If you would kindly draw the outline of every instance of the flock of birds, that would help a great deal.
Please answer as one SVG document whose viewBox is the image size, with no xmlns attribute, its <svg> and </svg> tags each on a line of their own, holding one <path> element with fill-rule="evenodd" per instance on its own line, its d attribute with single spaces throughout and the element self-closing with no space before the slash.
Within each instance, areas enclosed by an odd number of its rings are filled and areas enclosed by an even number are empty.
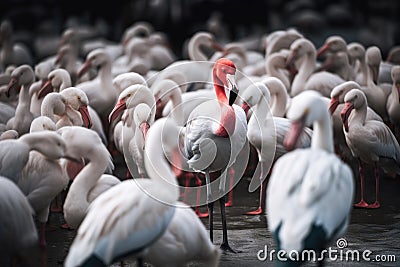
<svg viewBox="0 0 400 267">
<path fill-rule="evenodd" d="M 68 227 L 78 230 L 64 263 L 65 266 L 104 266 L 129 256 L 136 258 L 140 266 L 145 262 L 158 266 L 182 266 L 191 261 L 205 262 L 209 266 L 218 266 L 221 250 L 236 252 L 229 246 L 225 210 L 227 192 L 227 183 L 235 174 L 235 165 L 249 142 L 258 154 L 259 178 L 252 186 L 261 185 L 259 208 L 247 214 L 254 215 L 267 213 L 268 224 L 278 248 L 286 251 L 312 249 L 318 252 L 346 231 L 354 197 L 354 177 L 361 176 L 361 200 L 354 206 L 362 208 L 380 208 L 379 179 L 380 166 L 388 175 L 400 174 L 400 148 L 398 142 L 400 122 L 400 72 L 399 49 L 395 46 L 384 62 L 378 47 L 365 47 L 359 43 L 348 43 L 339 36 L 330 36 L 318 51 L 312 42 L 294 29 L 270 32 L 263 39 L 264 53 L 248 49 L 246 43 L 238 41 L 221 45 L 210 32 L 196 32 L 187 44 L 189 59 L 181 60 L 170 50 L 165 34 L 154 31 L 149 23 L 137 22 L 125 30 L 120 43 L 86 38 L 85 32 L 78 28 L 69 28 L 62 33 L 57 54 L 36 63 L 24 47 L 13 41 L 12 25 L 5 20 L 0 27 L 0 132 L 0 256 L 4 258 L 22 256 L 25 249 L 39 244 L 42 249 L 42 265 L 46 263 L 46 247 L 45 228 L 51 204 L 59 194 L 64 194 L 62 211 Z M 198 217 L 205 216 L 180 201 L 179 178 L 190 179 L 197 176 L 196 184 L 201 182 L 196 173 L 205 174 L 209 223 L 209 233 Z M 364 194 L 363 164 L 375 164 L 376 200 L 371 204 L 367 203 Z M 217 199 L 221 207 L 223 239 L 220 247 L 213 245 L 213 208 Z M 115 155 L 123 155 L 129 170 L 126 177 L 115 177 L 113 173 Z M 359 162 L 359 174 L 354 174 L 346 162 Z M 220 178 L 217 187 L 212 187 L 215 176 Z M 34 218 L 41 224 L 37 231 Z M 317 61 L 324 54 L 325 61 Z"/>
</svg>

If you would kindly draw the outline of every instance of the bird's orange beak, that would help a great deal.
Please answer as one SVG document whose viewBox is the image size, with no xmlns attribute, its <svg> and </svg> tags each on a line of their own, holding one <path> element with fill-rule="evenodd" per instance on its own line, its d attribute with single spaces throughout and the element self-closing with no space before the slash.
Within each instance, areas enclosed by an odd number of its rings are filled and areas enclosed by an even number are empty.
<svg viewBox="0 0 400 267">
<path fill-rule="evenodd" d="M 339 96 L 334 96 L 331 100 L 329 106 L 329 108 L 328 108 L 331 115 L 333 115 L 333 114 L 337 108 L 339 104 Z"/>
<path fill-rule="evenodd" d="M 117 119 L 122 112 L 123 111 L 127 108 L 126 105 L 125 99 L 123 98 L 121 99 L 120 99 L 111 112 L 109 116 L 109 122 L 111 123 Z"/>
<path fill-rule="evenodd" d="M 324 44 L 323 46 L 318 49 L 317 53 L 317 57 L 318 57 L 322 56 L 325 52 L 329 50 L 329 46 L 328 44 Z"/>
<path fill-rule="evenodd" d="M 79 108 L 78 112 L 79 111 L 82 117 L 83 123 L 86 128 L 91 128 L 92 126 L 92 120 L 89 112 L 88 109 L 87 105 L 83 105 Z"/>
<path fill-rule="evenodd" d="M 38 99 L 42 99 L 43 98 L 48 94 L 52 92 L 53 92 L 54 89 L 52 85 L 52 80 L 50 79 L 48 79 L 42 86 L 38 92 Z"/>
<path fill-rule="evenodd" d="M 7 86 L 6 95 L 8 97 L 10 97 L 11 93 L 11 92 L 15 92 L 16 95 L 19 92 L 20 88 L 18 81 L 18 79 L 14 77 L 12 77 L 9 82 Z"/>
<path fill-rule="evenodd" d="M 292 122 L 290 130 L 289 130 L 284 139 L 284 144 L 285 148 L 289 151 L 292 151 L 296 146 L 305 126 L 305 117 L 304 117 L 300 119 Z"/>
<path fill-rule="evenodd" d="M 91 67 L 92 66 L 91 61 L 92 60 L 86 60 L 82 67 L 81 68 L 78 73 L 78 78 L 80 78 L 85 74 L 86 74 Z"/>
<path fill-rule="evenodd" d="M 346 102 L 344 107 L 341 112 L 341 116 L 344 128 L 347 133 L 349 129 L 348 124 L 348 120 L 352 110 L 354 109 L 354 105 L 350 102 Z"/>
<path fill-rule="evenodd" d="M 212 41 L 211 47 L 217 51 L 222 51 L 220 52 L 224 51 L 224 48 L 218 43 L 214 41 L 213 43 Z"/>
</svg>

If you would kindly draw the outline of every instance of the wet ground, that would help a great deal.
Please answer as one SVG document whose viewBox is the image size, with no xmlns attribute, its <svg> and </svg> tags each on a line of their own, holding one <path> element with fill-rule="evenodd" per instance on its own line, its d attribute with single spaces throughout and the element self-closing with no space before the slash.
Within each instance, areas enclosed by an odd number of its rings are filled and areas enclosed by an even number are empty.
<svg viewBox="0 0 400 267">
<path fill-rule="evenodd" d="M 383 176 L 381 183 L 382 208 L 376 210 L 356 209 L 352 210 L 351 222 L 347 233 L 344 237 L 347 243 L 347 250 L 359 250 L 360 261 L 346 261 L 345 256 L 340 260 L 327 262 L 326 266 L 400 266 L 400 179 L 393 179 Z M 267 246 L 269 251 L 275 248 L 274 242 L 267 228 L 267 221 L 266 216 L 248 216 L 243 214 L 258 205 L 258 191 L 250 194 L 247 190 L 250 178 L 243 178 L 234 190 L 234 202 L 232 207 L 227 208 L 229 236 L 231 246 L 239 253 L 223 253 L 220 262 L 220 266 L 274 266 L 269 259 L 262 261 L 257 258 L 257 253 Z M 62 214 L 53 212 L 50 216 L 49 225 L 54 229 L 47 232 L 47 243 L 48 247 L 47 254 L 47 266 L 62 266 L 70 245 L 74 237 L 75 231 L 62 229 L 58 226 L 64 223 Z M 367 201 L 372 203 L 374 199 L 375 181 L 372 175 L 373 169 L 367 169 L 368 176 L 366 180 L 367 188 Z M 218 205 L 216 205 L 215 213 L 216 225 L 214 240 L 217 245 L 221 240 L 221 226 Z M 377 255 L 387 259 L 394 256 L 397 262 L 373 262 Z M 372 254 L 368 255 L 371 260 L 369 263 L 361 258 L 364 250 L 370 250 Z M 39 261 L 38 256 L 33 253 L 30 262 L 34 267 Z M 127 261 L 125 266 L 136 266 L 131 262 Z M 202 219 L 207 228 L 209 219 Z M 336 242 L 332 242 L 332 249 L 337 249 Z M 316 263 L 309 263 L 304 266 L 317 266 Z M 357 183 L 357 191 L 356 200 L 358 201 L 359 188 Z M 118 263 L 112 266 L 119 266 Z M 193 264 L 189 266 L 199 266 Z"/>
</svg>

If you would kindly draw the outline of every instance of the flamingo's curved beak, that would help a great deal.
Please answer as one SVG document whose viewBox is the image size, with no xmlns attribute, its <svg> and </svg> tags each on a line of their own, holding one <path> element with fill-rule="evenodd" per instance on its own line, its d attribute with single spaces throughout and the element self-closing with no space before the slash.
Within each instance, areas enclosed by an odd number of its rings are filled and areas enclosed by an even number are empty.
<svg viewBox="0 0 400 267">
<path fill-rule="evenodd" d="M 84 74 L 88 72 L 88 71 L 91 67 L 92 65 L 91 60 L 86 60 L 85 62 L 80 69 L 78 73 L 78 78 L 81 78 Z"/>
<path fill-rule="evenodd" d="M 318 49 L 317 53 L 317 57 L 318 57 L 322 56 L 325 52 L 329 50 L 329 48 L 330 48 L 328 44 L 324 44 L 323 46 Z"/>
<path fill-rule="evenodd" d="M 211 47 L 217 51 L 221 51 L 222 53 L 224 50 L 224 49 L 220 44 L 215 41 L 214 40 L 211 44 Z"/>
<path fill-rule="evenodd" d="M 63 54 L 61 53 L 57 53 L 56 58 L 54 62 L 55 65 L 58 65 L 61 61 L 63 57 Z"/>
<path fill-rule="evenodd" d="M 285 136 L 284 141 L 284 146 L 288 151 L 292 151 L 296 146 L 305 126 L 305 120 L 306 116 L 304 115 L 299 119 L 291 123 L 291 127 L 288 132 Z"/>
<path fill-rule="evenodd" d="M 339 104 L 339 96 L 335 96 L 333 97 L 332 97 L 330 102 L 329 107 L 328 109 L 331 115 L 333 115 L 333 114 L 337 108 Z"/>
<path fill-rule="evenodd" d="M 79 111 L 82 117 L 83 123 L 86 128 L 91 128 L 92 126 L 92 120 L 89 112 L 88 109 L 87 105 L 81 105 L 81 106 L 78 111 Z"/>
<path fill-rule="evenodd" d="M 12 77 L 9 82 L 7 86 L 7 88 L 6 93 L 5 91 L 7 97 L 10 97 L 11 93 L 11 92 L 15 92 L 16 93 L 20 90 L 20 86 L 17 78 L 13 77 Z"/>
<path fill-rule="evenodd" d="M 230 75 L 228 74 L 226 78 L 229 86 L 229 92 L 230 90 L 229 97 L 229 105 L 232 106 L 236 99 L 238 95 L 239 91 L 236 84 L 235 77 L 234 75 Z"/>
<path fill-rule="evenodd" d="M 38 92 L 38 99 L 42 99 L 43 98 L 48 94 L 52 92 L 53 92 L 54 89 L 52 85 L 52 80 L 50 79 L 48 79 L 42 86 Z"/>
<path fill-rule="evenodd" d="M 350 102 L 346 102 L 344 107 L 341 112 L 341 116 L 344 128 L 347 133 L 349 129 L 348 124 L 348 120 L 352 110 L 354 109 L 354 105 Z"/>
<path fill-rule="evenodd" d="M 318 71 L 323 71 L 328 69 L 333 65 L 334 61 L 333 56 L 328 56 L 329 57 L 326 57 L 325 61 L 316 69 L 316 73 Z"/>
<path fill-rule="evenodd" d="M 156 102 L 156 114 L 155 118 L 157 119 L 162 117 L 164 106 L 165 108 L 166 103 L 165 101 L 161 101 L 163 100 L 157 96 L 155 96 Z"/>
<path fill-rule="evenodd" d="M 147 133 L 150 127 L 150 124 L 146 121 L 144 122 L 143 122 L 139 125 L 139 129 L 141 130 L 143 136 L 144 144 L 146 140 Z"/>
<path fill-rule="evenodd" d="M 117 119 L 122 112 L 123 111 L 127 108 L 126 103 L 124 98 L 120 99 L 111 112 L 109 116 L 109 120 L 110 124 Z"/>
</svg>

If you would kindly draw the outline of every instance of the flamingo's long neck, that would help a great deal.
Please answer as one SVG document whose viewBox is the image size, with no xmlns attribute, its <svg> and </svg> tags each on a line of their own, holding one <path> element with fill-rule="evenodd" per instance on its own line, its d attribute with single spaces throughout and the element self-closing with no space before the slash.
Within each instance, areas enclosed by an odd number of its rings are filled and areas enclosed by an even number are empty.
<svg viewBox="0 0 400 267">
<path fill-rule="evenodd" d="M 312 139 L 311 148 L 315 149 L 322 149 L 328 152 L 333 153 L 334 153 L 333 135 L 333 131 L 331 118 L 328 112 L 321 112 L 325 109 L 326 109 L 325 105 L 320 104 L 320 109 L 321 111 L 319 120 L 316 120 L 313 125 L 313 134 Z"/>
<path fill-rule="evenodd" d="M 268 125 L 269 125 L 271 129 L 273 129 L 271 125 L 270 124 L 273 120 L 269 108 L 269 102 L 264 98 L 266 97 L 261 96 L 259 102 L 258 100 L 257 104 L 252 107 L 253 113 L 249 120 L 248 124 L 248 128 L 256 129 L 260 129 L 257 134 L 261 134 L 262 129 L 267 129 Z"/>
<path fill-rule="evenodd" d="M 111 83 L 112 85 L 112 74 L 111 69 L 112 67 L 111 62 L 107 61 L 106 61 L 101 67 L 99 71 L 99 76 L 102 83 Z"/>
<path fill-rule="evenodd" d="M 154 145 L 145 150 L 144 157 L 144 161 L 145 167 L 149 177 L 160 185 L 157 187 L 160 188 L 158 196 L 152 196 L 161 201 L 169 204 L 174 203 L 178 200 L 179 194 L 179 189 L 177 181 L 169 163 L 165 158 L 164 152 L 164 148 L 168 146 L 163 146 L 162 138 L 162 134 L 174 134 L 178 141 L 178 134 L 169 131 L 164 131 L 162 124 L 152 125 L 153 130 L 148 132 L 146 139 L 152 140 L 148 142 Z"/>
<path fill-rule="evenodd" d="M 361 80 L 363 85 L 365 85 L 367 84 L 368 70 L 365 60 L 365 54 L 359 59 L 360 65 L 360 72 L 362 76 L 361 75 L 362 79 Z"/>
<path fill-rule="evenodd" d="M 286 90 L 289 89 L 290 89 L 290 82 L 288 77 L 284 72 L 284 67 L 280 66 L 276 63 L 274 62 L 275 60 L 274 59 L 278 56 L 274 56 L 276 57 L 269 60 L 267 58 L 266 65 L 266 70 L 268 74 L 272 77 L 275 77 L 281 80 L 285 86 Z"/>
<path fill-rule="evenodd" d="M 31 84 L 24 84 L 26 85 L 22 85 L 21 90 L 19 94 L 19 98 L 15 113 L 13 130 L 14 129 L 21 133 L 29 131 L 30 124 L 33 119 L 33 115 L 30 111 L 31 102 L 31 98 L 29 94 L 29 88 Z"/>
<path fill-rule="evenodd" d="M 353 125 L 357 125 L 361 126 L 365 124 L 367 112 L 367 104 L 365 103 L 359 107 L 354 109 L 351 114 L 349 118 L 349 127 L 351 127 L 350 124 Z"/>
<path fill-rule="evenodd" d="M 287 100 L 287 94 L 282 90 L 277 88 L 269 87 L 274 90 L 272 92 L 271 90 L 272 102 L 271 111 L 273 115 L 273 116 L 282 117 L 283 117 L 286 112 Z"/>
<path fill-rule="evenodd" d="M 307 53 L 303 58 L 299 70 L 292 83 L 292 85 L 291 89 L 292 95 L 296 95 L 303 91 L 304 91 L 306 82 L 314 71 L 315 70 L 315 66 L 316 54 L 311 52 L 312 53 Z"/>
<path fill-rule="evenodd" d="M 217 82 L 219 80 L 214 74 L 214 85 L 217 98 L 220 105 L 221 110 L 220 125 L 218 129 L 215 132 L 216 135 L 222 137 L 228 137 L 234 133 L 236 120 L 235 113 L 233 107 L 229 105 L 229 102 L 226 96 L 224 86 Z"/>
<path fill-rule="evenodd" d="M 172 116 L 176 122 L 179 126 L 183 126 L 184 122 L 184 118 L 182 100 L 181 89 L 178 87 L 177 87 L 172 90 L 170 98 L 172 103 L 173 109 Z"/>
<path fill-rule="evenodd" d="M 88 195 L 91 189 L 95 186 L 97 182 L 105 171 L 109 163 L 109 156 L 108 152 L 103 149 L 96 148 L 91 151 L 90 156 L 93 157 L 90 161 L 79 173 L 75 178 L 71 185 L 65 202 L 65 206 L 71 207 L 71 211 L 79 218 L 83 219 L 89 206 Z"/>
<path fill-rule="evenodd" d="M 59 91 L 60 92 L 65 89 L 72 86 L 72 84 L 71 77 L 65 73 L 66 74 L 61 77 L 61 81 L 62 81 L 60 86 Z"/>
<path fill-rule="evenodd" d="M 188 52 L 189 54 L 189 58 L 193 61 L 207 61 L 208 59 L 201 50 L 201 45 L 203 45 L 203 43 L 201 39 L 196 39 L 192 42 L 189 42 Z"/>
<path fill-rule="evenodd" d="M 19 117 L 23 117 L 27 112 L 30 112 L 30 108 L 31 98 L 29 94 L 29 90 L 30 84 L 28 85 L 22 85 L 21 88 L 19 95 L 18 104 L 16 108 L 16 110 L 15 115 L 20 114 Z"/>
</svg>

